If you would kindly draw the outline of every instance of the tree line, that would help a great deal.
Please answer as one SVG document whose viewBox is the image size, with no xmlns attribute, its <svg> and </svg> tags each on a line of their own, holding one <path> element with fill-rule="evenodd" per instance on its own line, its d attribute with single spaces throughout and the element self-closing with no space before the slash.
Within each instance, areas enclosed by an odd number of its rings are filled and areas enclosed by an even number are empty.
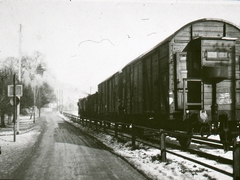
<svg viewBox="0 0 240 180">
<path fill-rule="evenodd" d="M 3 60 L 0 60 L 0 109 L 1 127 L 5 127 L 5 115 L 12 117 L 13 113 L 13 107 L 10 101 L 11 97 L 8 97 L 8 85 L 13 85 L 13 79 L 15 73 L 17 79 L 15 80 L 16 84 L 21 84 L 23 87 L 23 94 L 20 98 L 20 114 L 33 113 L 34 105 L 38 108 L 39 112 L 41 108 L 45 105 L 56 101 L 56 96 L 55 96 L 53 87 L 49 83 L 44 75 L 48 70 L 47 64 L 44 60 L 44 56 L 39 52 L 35 52 L 32 56 L 25 55 L 27 56 L 22 56 L 21 61 L 21 69 L 20 73 L 22 78 L 19 78 L 19 59 L 13 57 L 9 57 Z M 21 82 L 18 80 L 21 79 Z"/>
</svg>

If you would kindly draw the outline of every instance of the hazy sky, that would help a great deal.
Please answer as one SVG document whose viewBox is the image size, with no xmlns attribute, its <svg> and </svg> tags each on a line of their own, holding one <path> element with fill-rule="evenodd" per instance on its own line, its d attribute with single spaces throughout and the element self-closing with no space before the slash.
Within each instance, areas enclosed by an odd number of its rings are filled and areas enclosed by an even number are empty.
<svg viewBox="0 0 240 180">
<path fill-rule="evenodd" d="M 58 80 L 76 86 L 79 96 L 83 96 L 85 92 L 95 92 L 99 83 L 118 71 L 129 62 L 141 54 L 145 52 L 186 24 L 192 21 L 203 18 L 215 18 L 227 20 L 239 26 L 240 24 L 240 1 L 171 1 L 149 0 L 88 0 L 83 1 L 81 0 L 40 0 L 42 1 L 32 0 L 27 1 L 21 0 L 0 0 L 0 60 L 10 56 L 18 57 L 19 51 L 19 26 L 22 25 L 22 54 L 32 55 L 34 51 L 39 51 L 44 54 L 49 67 Z"/>
</svg>

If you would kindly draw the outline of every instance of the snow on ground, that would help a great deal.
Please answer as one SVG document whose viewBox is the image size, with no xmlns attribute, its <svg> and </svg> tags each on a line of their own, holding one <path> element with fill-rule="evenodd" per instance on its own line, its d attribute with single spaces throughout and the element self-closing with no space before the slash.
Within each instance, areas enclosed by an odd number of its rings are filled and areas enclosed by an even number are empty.
<svg viewBox="0 0 240 180">
<path fill-rule="evenodd" d="M 136 142 L 137 148 L 133 149 L 131 145 L 131 141 L 124 140 L 120 142 L 115 138 L 109 135 L 99 132 L 98 133 L 91 129 L 87 127 L 83 127 L 80 125 L 71 121 L 66 117 L 60 114 L 59 114 L 63 119 L 98 139 L 113 150 L 113 152 L 124 158 L 131 164 L 141 171 L 145 173 L 149 178 L 156 180 L 205 180 L 229 180 L 233 178 L 210 169 L 192 162 L 168 153 L 167 156 L 167 162 L 161 162 L 160 157 L 160 150 L 155 148 L 150 147 Z M 232 172 L 232 167 L 227 165 L 220 165 L 214 161 L 209 161 L 208 164 L 214 165 L 220 167 L 226 171 Z M 223 150 L 217 150 L 213 153 L 220 156 L 231 157 L 231 152 L 225 154 Z M 197 159 L 193 155 L 187 154 L 191 157 Z M 207 160 L 202 159 L 203 162 Z M 186 155 L 183 151 L 182 153 Z"/>
<path fill-rule="evenodd" d="M 134 150 L 131 145 L 131 141 L 124 140 L 120 142 L 112 136 L 102 133 L 98 133 L 86 127 L 82 127 L 82 126 L 76 123 L 71 122 L 67 118 L 60 114 L 58 115 L 65 120 L 71 123 L 75 126 L 88 133 L 98 139 L 102 142 L 107 146 L 111 148 L 114 153 L 117 154 L 125 159 L 131 164 L 141 171 L 145 173 L 150 179 L 157 180 L 193 180 L 191 179 L 200 180 L 212 180 L 216 179 L 223 180 L 229 180 L 233 178 L 216 172 L 212 170 L 202 166 L 170 154 L 167 154 L 167 162 L 161 162 L 160 157 L 160 150 L 138 143 Z M 2 153 L 0 156 L 0 179 L 4 179 L 4 177 L 10 177 L 10 174 L 22 163 L 24 159 L 31 151 L 34 145 L 37 140 L 38 135 L 40 134 L 41 128 L 37 123 L 34 126 L 31 119 L 24 117 L 20 122 L 20 126 L 25 123 L 24 127 L 26 127 L 26 124 L 29 125 L 28 128 L 22 130 L 22 132 L 20 128 L 20 134 L 16 136 L 16 142 L 13 142 L 13 131 L 4 131 L 0 130 L 0 144 Z M 232 173 L 232 167 L 228 167 L 222 165 L 224 170 L 228 170 Z M 224 155 L 223 151 L 219 150 L 216 150 L 215 154 Z M 214 162 L 217 167 L 218 163 Z"/>
<path fill-rule="evenodd" d="M 16 140 L 14 143 L 14 139 L 12 126 L 7 126 L 7 128 L 4 128 L 0 130 L 0 145 L 1 149 L 0 160 L 0 179 L 4 179 L 8 177 L 11 177 L 11 175 L 19 166 L 31 151 L 33 147 L 33 146 L 37 140 L 38 135 L 40 134 L 41 128 L 37 123 L 33 125 L 32 119 L 30 122 L 29 117 L 20 117 L 20 131 L 18 135 L 16 135 Z"/>
</svg>

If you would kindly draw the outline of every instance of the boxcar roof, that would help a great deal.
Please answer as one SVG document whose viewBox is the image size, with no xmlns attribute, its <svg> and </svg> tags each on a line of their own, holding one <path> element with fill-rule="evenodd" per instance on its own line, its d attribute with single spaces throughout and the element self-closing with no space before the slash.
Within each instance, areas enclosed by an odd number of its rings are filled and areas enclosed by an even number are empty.
<svg viewBox="0 0 240 180">
<path fill-rule="evenodd" d="M 195 23 L 204 22 L 210 21 L 221 22 L 228 24 L 235 27 L 236 28 L 240 30 L 238 26 L 228 21 L 221 19 L 207 18 L 203 18 L 205 19 L 201 19 L 193 21 L 183 26 L 171 35 L 162 41 L 152 48 L 146 52 L 142 54 L 130 62 L 125 66 L 124 67 L 123 69 L 130 65 L 131 64 L 135 63 L 136 62 L 140 59 L 147 56 L 149 54 L 154 50 L 162 45 L 167 42 L 170 42 L 180 31 L 184 29 L 188 26 L 195 24 Z"/>
<path fill-rule="evenodd" d="M 100 84 L 104 83 L 109 80 L 115 76 L 116 76 L 120 73 L 122 72 L 120 71 L 119 71 L 115 73 L 106 79 L 104 80 L 100 83 L 97 85 L 102 85 Z"/>
</svg>

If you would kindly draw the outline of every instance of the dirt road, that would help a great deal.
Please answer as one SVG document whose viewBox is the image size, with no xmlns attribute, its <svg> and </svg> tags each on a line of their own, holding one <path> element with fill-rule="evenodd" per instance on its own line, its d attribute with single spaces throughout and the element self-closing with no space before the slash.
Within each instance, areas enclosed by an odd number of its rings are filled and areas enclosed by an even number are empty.
<svg viewBox="0 0 240 180">
<path fill-rule="evenodd" d="M 82 133 L 76 128 L 61 119 L 61 118 L 54 114 L 50 114 L 46 114 L 46 121 L 44 131 L 32 154 L 28 156 L 28 157 L 22 165 L 14 174 L 14 178 L 21 179 L 31 179 L 57 180 L 64 179 L 62 180 L 72 179 L 107 180 L 120 179 L 122 180 L 147 179 L 128 164 L 125 161 L 106 150 L 99 142 L 83 133 Z"/>
</svg>

